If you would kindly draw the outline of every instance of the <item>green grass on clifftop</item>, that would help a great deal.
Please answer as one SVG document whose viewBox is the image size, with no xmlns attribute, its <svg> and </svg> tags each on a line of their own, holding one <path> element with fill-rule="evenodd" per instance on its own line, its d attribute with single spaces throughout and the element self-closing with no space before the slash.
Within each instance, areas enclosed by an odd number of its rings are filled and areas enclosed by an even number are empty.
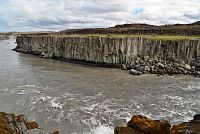
<svg viewBox="0 0 200 134">
<path fill-rule="evenodd" d="M 124 34 L 70 34 L 66 35 L 63 36 L 67 37 L 115 37 L 119 38 L 122 37 L 120 38 L 124 37 L 126 38 L 131 37 L 129 38 L 134 37 L 141 37 L 150 39 L 154 40 L 169 41 L 180 41 L 185 40 L 200 39 L 200 36 L 183 36 L 167 35 L 140 35 Z"/>
</svg>

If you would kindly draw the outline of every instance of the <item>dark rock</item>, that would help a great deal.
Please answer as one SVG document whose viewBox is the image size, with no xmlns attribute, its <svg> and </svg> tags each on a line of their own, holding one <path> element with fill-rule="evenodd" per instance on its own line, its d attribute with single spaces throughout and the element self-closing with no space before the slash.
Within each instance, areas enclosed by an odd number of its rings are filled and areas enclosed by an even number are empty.
<svg viewBox="0 0 200 134">
<path fill-rule="evenodd" d="M 196 77 L 200 78 L 200 72 L 195 72 L 192 74 Z"/>
<path fill-rule="evenodd" d="M 195 116 L 194 114 L 193 120 L 198 121 L 200 121 L 200 114 L 196 114 Z"/>
</svg>

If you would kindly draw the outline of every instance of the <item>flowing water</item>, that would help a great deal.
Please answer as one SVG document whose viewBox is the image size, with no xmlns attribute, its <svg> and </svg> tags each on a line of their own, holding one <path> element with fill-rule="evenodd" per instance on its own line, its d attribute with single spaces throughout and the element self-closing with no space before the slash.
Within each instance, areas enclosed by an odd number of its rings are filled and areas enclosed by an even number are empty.
<svg viewBox="0 0 200 134">
<path fill-rule="evenodd" d="M 200 113 L 200 86 L 199 79 L 192 76 L 160 76 L 152 75 L 134 76 L 127 73 L 129 72 L 116 69 L 102 68 L 79 65 L 48 59 L 43 59 L 36 56 L 23 54 L 10 50 L 16 46 L 15 41 L 12 37 L 10 40 L 0 41 L 0 111 L 16 113 L 17 114 L 25 114 L 30 120 L 34 120 L 39 123 L 42 128 L 51 132 L 56 130 L 60 130 L 61 134 L 113 134 L 113 128 L 117 125 L 123 125 L 130 119 L 132 115 L 141 114 L 158 119 L 163 119 L 168 120 L 173 123 L 190 120 L 195 113 Z"/>
</svg>

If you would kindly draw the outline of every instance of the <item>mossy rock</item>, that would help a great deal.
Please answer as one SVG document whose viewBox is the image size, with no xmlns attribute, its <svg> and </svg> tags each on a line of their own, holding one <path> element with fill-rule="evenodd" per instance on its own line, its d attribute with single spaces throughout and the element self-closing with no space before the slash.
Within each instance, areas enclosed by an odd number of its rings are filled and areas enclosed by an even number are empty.
<svg viewBox="0 0 200 134">
<path fill-rule="evenodd" d="M 34 129 L 39 128 L 39 125 L 35 122 L 27 122 L 26 125 L 27 129 Z"/>
<path fill-rule="evenodd" d="M 127 126 L 132 128 L 140 132 L 147 134 L 170 134 L 170 130 L 171 126 L 168 122 L 164 121 L 154 120 L 148 118 L 140 115 L 135 115 L 137 116 L 133 116 L 131 120 L 128 122 Z"/>
</svg>

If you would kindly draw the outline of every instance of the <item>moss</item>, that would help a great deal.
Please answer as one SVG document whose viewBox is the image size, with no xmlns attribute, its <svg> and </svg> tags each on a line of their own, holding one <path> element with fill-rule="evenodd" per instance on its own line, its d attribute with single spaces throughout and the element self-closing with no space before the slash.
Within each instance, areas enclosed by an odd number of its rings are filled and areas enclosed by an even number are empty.
<svg viewBox="0 0 200 134">
<path fill-rule="evenodd" d="M 0 112 L 0 116 L 5 116 L 8 115 L 4 112 Z"/>
<path fill-rule="evenodd" d="M 3 119 L 0 119 L 0 123 L 6 124 L 5 123 L 7 122 Z"/>
<path fill-rule="evenodd" d="M 154 40 L 169 41 L 180 41 L 189 40 L 196 39 L 200 39 L 200 36 L 183 36 L 167 35 L 145 35 L 129 34 L 68 34 L 64 35 L 57 35 L 59 38 L 59 36 L 62 37 L 110 37 L 115 38 L 113 37 L 120 38 L 127 38 L 140 37 Z"/>
<path fill-rule="evenodd" d="M 2 123 L 0 123 L 0 128 L 2 129 L 6 129 L 6 124 Z"/>
<path fill-rule="evenodd" d="M 4 129 L 0 128 L 0 134 L 10 134 L 9 131 Z"/>
</svg>

